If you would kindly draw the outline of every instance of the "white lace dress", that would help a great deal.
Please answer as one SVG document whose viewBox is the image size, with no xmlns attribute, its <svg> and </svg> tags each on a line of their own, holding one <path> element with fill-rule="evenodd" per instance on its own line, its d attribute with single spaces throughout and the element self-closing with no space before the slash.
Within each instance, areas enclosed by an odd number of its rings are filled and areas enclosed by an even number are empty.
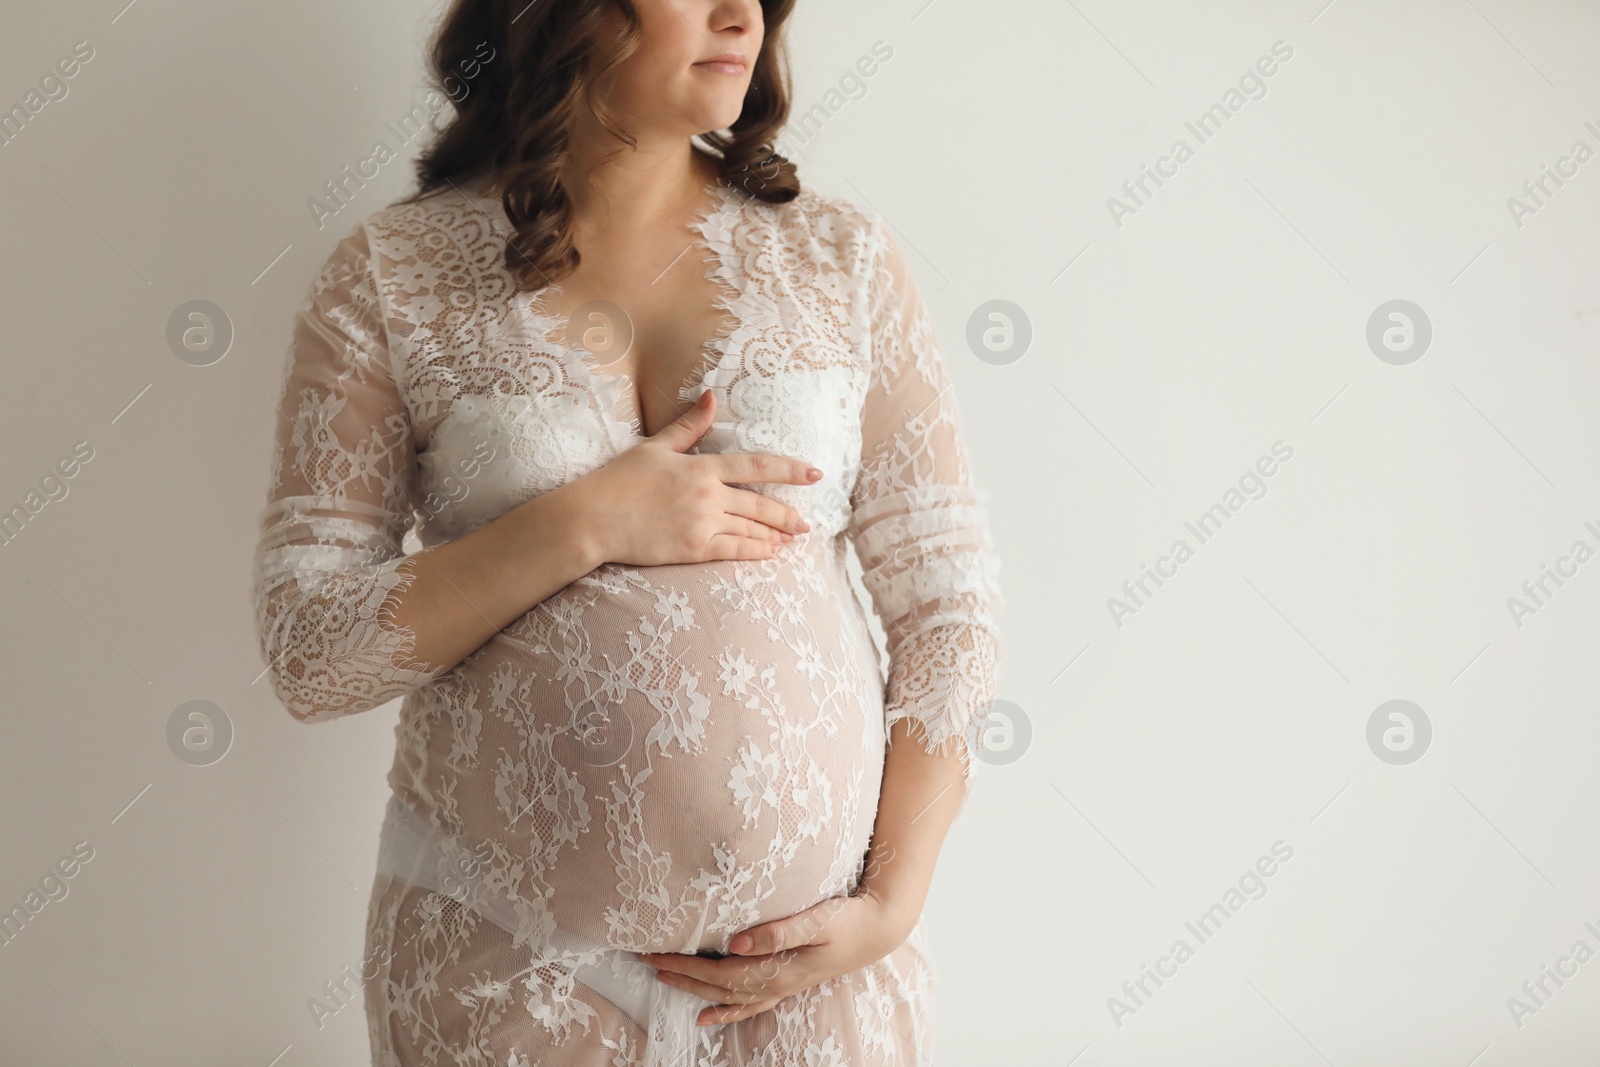
<svg viewBox="0 0 1600 1067">
<path fill-rule="evenodd" d="M 877 215 L 816 191 L 773 206 L 716 183 L 691 233 L 733 323 L 710 342 L 680 401 L 713 389 L 720 406 L 699 452 L 773 452 L 809 460 L 826 473 L 820 484 L 750 486 L 795 507 L 812 526 L 771 560 L 646 567 L 605 564 L 538 604 L 448 671 L 418 662 L 385 601 L 410 581 L 406 534 L 424 550 L 468 533 L 536 495 L 591 472 L 642 439 L 627 381 L 599 373 L 502 266 L 510 226 L 497 200 L 455 191 L 373 213 L 335 247 L 296 317 L 255 570 L 256 623 L 275 692 L 295 719 L 314 724 L 361 712 L 402 696 L 389 804 L 367 926 L 363 975 L 374 1065 L 538 1065 L 925 1065 L 931 1053 L 932 972 L 922 925 L 890 956 L 734 1024 L 695 1027 L 703 1000 L 655 981 L 635 951 L 724 952 L 734 933 L 856 888 L 876 813 L 889 723 L 920 719 L 928 745 L 959 736 L 969 777 L 976 722 L 995 693 L 1001 600 L 981 489 L 973 485 L 946 366 L 904 257 Z M 846 573 L 847 542 L 855 547 L 870 608 Z M 880 659 L 866 611 L 876 610 L 888 642 Z"/>
</svg>

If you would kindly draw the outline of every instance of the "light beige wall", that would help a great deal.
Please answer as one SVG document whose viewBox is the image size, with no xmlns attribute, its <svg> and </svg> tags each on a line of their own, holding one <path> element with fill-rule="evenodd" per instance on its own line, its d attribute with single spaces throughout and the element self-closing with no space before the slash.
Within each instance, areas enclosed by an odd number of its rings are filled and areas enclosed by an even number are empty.
<svg viewBox="0 0 1600 1067">
<path fill-rule="evenodd" d="M 1534 202 L 1521 191 L 1580 142 L 1600 151 L 1600 11 L 1587 2 L 1111 4 L 1107 1 L 812 0 L 797 19 L 798 106 L 821 132 L 798 144 L 806 178 L 879 209 L 905 240 L 949 354 L 1003 561 L 1010 654 L 1001 692 L 1031 723 L 1032 743 L 1016 762 L 989 767 L 952 835 L 928 911 L 938 959 L 941 1063 L 1585 1063 L 1600 1002 L 1600 961 L 1586 964 L 1518 1026 L 1506 1002 L 1580 940 L 1600 951 L 1600 841 L 1595 830 L 1600 562 L 1587 562 L 1519 625 L 1507 602 L 1580 540 L 1600 550 L 1597 462 L 1600 159 Z M 0 8 L 0 108 L 16 103 L 81 40 L 94 55 L 0 154 L 4 203 L 0 506 L 18 504 L 81 441 L 93 454 L 1 553 L 0 909 L 17 904 L 80 841 L 94 852 L 0 957 L 0 1060 L 7 1064 L 342 1065 L 366 1062 L 359 1003 L 318 1029 L 305 1003 L 359 956 L 395 708 L 312 728 L 291 721 L 259 676 L 247 584 L 289 319 L 338 228 L 317 229 L 305 202 L 420 98 L 419 42 L 433 2 L 108 2 Z M 201 298 L 224 308 L 236 333 L 226 358 L 202 368 L 178 360 L 164 336 L 174 309 Z M 181 763 L 165 736 L 175 708 L 211 700 L 232 721 L 232 749 L 209 768 Z M 1032 348 L 1007 366 L 981 360 L 965 340 L 974 309 L 995 298 L 1015 303 L 1032 323 Z M 1375 708 L 1412 700 L 1433 724 L 1430 751 L 1408 766 L 1383 762 L 1366 740 Z M 1395 298 L 1421 306 L 1434 334 L 1423 358 L 1397 366 L 1368 348 L 1368 318 Z M 1292 454 L 1205 544 L 1186 528 L 1280 440 Z M 1204 145 L 1186 128 L 1280 40 L 1293 51 Z M 1294 852 L 1204 945 L 1186 929 L 1280 841 Z M 1137 1005 L 1121 988 L 1182 938 L 1195 953 Z M 336 221 L 340 226 L 405 192 L 410 172 L 397 160 Z M 1194 553 L 1136 604 L 1121 591 L 1182 538 Z M 1135 203 L 1121 191 L 1183 138 L 1195 152 Z M 857 85 L 841 79 L 880 42 L 893 54 Z M 1138 1009 L 1114 1021 L 1111 997 Z"/>
</svg>

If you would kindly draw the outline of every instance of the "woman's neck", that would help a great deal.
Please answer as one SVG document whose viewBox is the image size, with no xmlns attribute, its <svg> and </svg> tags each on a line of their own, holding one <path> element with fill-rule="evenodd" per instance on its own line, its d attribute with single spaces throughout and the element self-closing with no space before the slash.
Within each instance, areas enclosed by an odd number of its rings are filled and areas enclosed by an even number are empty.
<svg viewBox="0 0 1600 1067">
<path fill-rule="evenodd" d="M 706 184 L 716 176 L 715 163 L 684 137 L 640 138 L 637 148 L 631 151 L 600 128 L 584 126 L 574 132 L 563 169 L 564 183 L 573 207 L 575 224 L 580 231 L 589 227 L 628 232 L 675 224 L 700 207 Z"/>
</svg>

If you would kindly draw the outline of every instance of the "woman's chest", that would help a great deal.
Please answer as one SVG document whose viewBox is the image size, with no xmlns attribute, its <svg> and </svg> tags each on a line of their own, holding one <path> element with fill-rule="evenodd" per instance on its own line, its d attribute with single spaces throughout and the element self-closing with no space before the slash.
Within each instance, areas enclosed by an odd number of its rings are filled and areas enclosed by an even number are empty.
<svg viewBox="0 0 1600 1067">
<path fill-rule="evenodd" d="M 583 378 L 599 384 L 615 380 L 618 415 L 636 434 L 653 437 L 687 411 L 707 369 L 720 358 L 739 319 L 723 307 L 727 294 L 714 278 L 694 265 L 690 248 L 679 248 L 677 258 L 658 248 L 653 256 L 641 254 L 626 270 L 614 259 L 586 260 L 556 291 L 545 290 L 536 297 L 536 310 L 527 317 L 533 329 L 544 326 L 548 343 L 564 348 L 583 363 Z"/>
<path fill-rule="evenodd" d="M 858 247 L 803 213 L 782 216 L 750 205 L 721 187 L 716 208 L 693 226 L 680 256 L 642 286 L 590 285 L 577 275 L 534 292 L 519 291 L 502 265 L 509 231 L 500 215 L 438 207 L 388 231 L 378 242 L 389 269 L 382 285 L 389 313 L 391 357 L 418 453 L 414 500 L 424 545 L 451 539 L 493 520 L 526 500 L 589 474 L 668 423 L 709 389 L 717 401 L 712 427 L 689 450 L 701 453 L 763 452 L 806 460 L 825 473 L 814 486 L 763 484 L 751 487 L 798 509 L 815 529 L 831 533 L 844 529 L 860 461 L 862 408 L 870 376 L 869 316 Z M 650 291 L 631 314 L 606 294 Z"/>
<path fill-rule="evenodd" d="M 844 528 L 860 458 L 862 405 L 867 385 L 866 356 L 846 323 L 818 318 L 787 302 L 772 301 L 761 307 L 739 307 L 682 374 L 677 396 L 657 397 L 647 424 L 639 390 L 661 388 L 672 368 L 657 368 L 659 380 L 636 381 L 625 363 L 620 371 L 596 363 L 585 345 L 552 343 L 549 321 L 513 313 L 473 345 L 420 365 L 403 388 L 419 436 L 415 502 L 424 545 L 456 538 L 496 518 L 529 499 L 588 474 L 646 438 L 645 429 L 658 429 L 666 410 L 686 410 L 704 389 L 713 391 L 717 404 L 711 428 L 688 450 L 697 453 L 763 452 L 806 460 L 824 471 L 824 479 L 812 486 L 765 484 L 751 487 L 795 508 L 817 529 L 831 534 Z"/>
</svg>

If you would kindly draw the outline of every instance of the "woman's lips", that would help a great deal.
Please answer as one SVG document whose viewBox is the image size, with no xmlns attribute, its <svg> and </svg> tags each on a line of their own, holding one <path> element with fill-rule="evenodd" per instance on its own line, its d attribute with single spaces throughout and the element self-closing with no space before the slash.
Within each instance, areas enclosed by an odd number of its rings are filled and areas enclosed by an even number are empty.
<svg viewBox="0 0 1600 1067">
<path fill-rule="evenodd" d="M 744 57 L 736 54 L 723 54 L 693 65 L 697 68 L 718 73 L 736 75 L 743 75 L 746 70 L 746 63 Z"/>
</svg>

